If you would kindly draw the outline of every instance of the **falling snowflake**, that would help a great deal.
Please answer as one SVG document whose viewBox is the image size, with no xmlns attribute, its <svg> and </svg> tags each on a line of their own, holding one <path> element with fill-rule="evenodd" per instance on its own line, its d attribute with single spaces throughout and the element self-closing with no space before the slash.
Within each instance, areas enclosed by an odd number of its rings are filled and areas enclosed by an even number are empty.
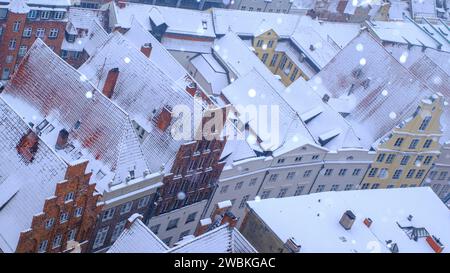
<svg viewBox="0 0 450 273">
<path fill-rule="evenodd" d="M 180 191 L 177 195 L 177 199 L 180 200 L 184 200 L 186 198 L 186 194 L 184 192 Z"/>
<path fill-rule="evenodd" d="M 86 98 L 91 99 L 93 97 L 93 93 L 90 91 L 89 91 L 85 93 Z"/>
<path fill-rule="evenodd" d="M 255 97 L 256 95 L 256 90 L 254 89 L 250 89 L 248 92 L 249 97 Z"/>
<path fill-rule="evenodd" d="M 402 63 L 406 63 L 408 56 L 408 52 L 403 52 L 399 59 L 400 62 Z"/>
<path fill-rule="evenodd" d="M 361 58 L 359 62 L 361 66 L 365 66 L 367 64 L 367 60 L 365 58 Z"/>
<path fill-rule="evenodd" d="M 127 64 L 131 62 L 131 59 L 129 57 L 125 57 L 124 60 L 125 63 Z"/>
<path fill-rule="evenodd" d="M 363 44 L 359 43 L 356 45 L 356 50 L 360 52 L 361 52 L 365 49 L 364 48 Z"/>
<path fill-rule="evenodd" d="M 389 92 L 385 89 L 386 90 L 383 90 L 381 94 L 384 96 L 387 96 Z"/>
<path fill-rule="evenodd" d="M 389 112 L 389 117 L 392 119 L 396 119 L 397 115 L 395 112 L 391 112 L 390 114 Z"/>
</svg>

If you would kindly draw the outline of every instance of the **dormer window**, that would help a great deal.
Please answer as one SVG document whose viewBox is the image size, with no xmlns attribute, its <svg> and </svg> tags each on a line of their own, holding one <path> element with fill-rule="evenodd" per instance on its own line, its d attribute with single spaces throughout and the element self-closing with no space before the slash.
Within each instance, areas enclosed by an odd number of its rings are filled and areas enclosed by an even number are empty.
<svg viewBox="0 0 450 273">
<path fill-rule="evenodd" d="M 205 31 L 207 28 L 207 21 L 205 20 L 202 21 L 202 26 Z"/>
<path fill-rule="evenodd" d="M 27 15 L 27 18 L 30 19 L 36 19 L 37 15 L 37 11 L 35 10 L 30 10 Z"/>
</svg>

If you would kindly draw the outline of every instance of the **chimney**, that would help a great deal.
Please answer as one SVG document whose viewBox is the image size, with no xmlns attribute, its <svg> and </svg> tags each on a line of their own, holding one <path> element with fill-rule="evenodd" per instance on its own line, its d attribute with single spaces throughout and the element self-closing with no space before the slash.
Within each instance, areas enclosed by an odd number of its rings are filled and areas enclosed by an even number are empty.
<svg viewBox="0 0 450 273">
<path fill-rule="evenodd" d="M 229 225 L 229 227 L 233 228 L 237 225 L 238 219 L 234 214 L 229 211 L 228 211 L 226 212 L 225 212 L 223 217 L 221 221 L 221 225 L 228 223 Z"/>
<path fill-rule="evenodd" d="M 194 236 L 198 236 L 203 234 L 207 232 L 209 228 L 212 223 L 212 222 L 211 218 L 205 218 L 200 220 L 198 225 L 195 231 Z"/>
<path fill-rule="evenodd" d="M 364 223 L 369 229 L 371 225 L 373 221 L 372 222 L 371 218 L 366 218 L 364 219 Z"/>
<path fill-rule="evenodd" d="M 67 130 L 63 129 L 59 132 L 55 147 L 57 150 L 61 150 L 65 148 L 68 142 L 69 132 Z"/>
<path fill-rule="evenodd" d="M 356 217 L 355 216 L 352 212 L 353 211 L 347 210 L 342 216 L 339 222 L 345 230 L 350 230 L 354 222 Z"/>
<path fill-rule="evenodd" d="M 20 140 L 17 146 L 16 147 L 17 151 L 20 155 L 24 157 L 24 159 L 28 161 L 28 162 L 32 162 L 34 160 L 34 156 L 36 153 L 38 149 L 38 137 L 33 131 L 29 130 Z"/>
<path fill-rule="evenodd" d="M 298 253 L 300 251 L 301 247 L 301 245 L 296 242 L 295 238 L 291 237 L 285 242 L 284 246 L 292 253 Z"/>
<path fill-rule="evenodd" d="M 152 44 L 150 43 L 145 43 L 141 48 L 141 52 L 147 57 L 149 58 L 151 54 L 152 50 Z"/>
<path fill-rule="evenodd" d="M 156 118 L 156 122 L 159 129 L 164 132 L 169 126 L 171 122 L 172 118 L 172 114 L 168 107 L 166 106 L 164 106 L 161 111 Z"/>
<path fill-rule="evenodd" d="M 441 243 L 439 239 L 432 235 L 426 237 L 426 240 L 430 246 L 435 252 L 436 253 L 441 253 L 443 251 L 444 247 L 442 243 Z"/>
<path fill-rule="evenodd" d="M 186 85 L 186 90 L 191 96 L 195 96 L 197 92 L 197 87 L 196 83 L 191 81 L 192 82 L 188 82 L 190 83 Z"/>
<path fill-rule="evenodd" d="M 119 8 L 121 9 L 126 7 L 126 3 L 122 1 L 116 1 Z"/>
<path fill-rule="evenodd" d="M 106 97 L 111 98 L 113 94 L 114 90 L 119 74 L 119 69 L 117 68 L 112 68 L 108 73 L 103 89 L 103 93 Z"/>
<path fill-rule="evenodd" d="M 143 216 L 137 213 L 135 213 L 128 218 L 126 223 L 125 226 L 126 229 L 129 229 L 135 221 L 139 219 L 140 220 L 142 221 L 143 217 Z"/>
</svg>

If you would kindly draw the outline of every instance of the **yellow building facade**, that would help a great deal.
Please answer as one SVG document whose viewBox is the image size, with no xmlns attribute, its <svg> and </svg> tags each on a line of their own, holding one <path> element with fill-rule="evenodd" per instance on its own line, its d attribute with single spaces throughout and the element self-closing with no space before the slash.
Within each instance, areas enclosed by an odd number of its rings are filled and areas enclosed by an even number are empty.
<svg viewBox="0 0 450 273">
<path fill-rule="evenodd" d="M 440 120 L 443 109 L 443 96 L 440 94 L 436 94 L 428 99 L 422 100 L 414 115 L 392 130 L 391 134 L 378 144 L 375 160 L 369 168 L 361 185 L 360 189 L 412 187 L 419 186 L 422 182 L 431 168 L 433 163 L 440 154 L 440 145 L 439 140 L 442 135 L 442 129 Z"/>
<path fill-rule="evenodd" d="M 280 76 L 281 81 L 285 86 L 289 86 L 289 85 L 300 77 L 302 77 L 306 80 L 310 80 L 288 55 L 284 52 L 276 50 L 280 37 L 278 36 L 276 32 L 271 29 L 259 35 L 254 37 L 252 42 L 252 46 L 255 53 L 258 57 L 266 66 L 273 74 Z"/>
</svg>

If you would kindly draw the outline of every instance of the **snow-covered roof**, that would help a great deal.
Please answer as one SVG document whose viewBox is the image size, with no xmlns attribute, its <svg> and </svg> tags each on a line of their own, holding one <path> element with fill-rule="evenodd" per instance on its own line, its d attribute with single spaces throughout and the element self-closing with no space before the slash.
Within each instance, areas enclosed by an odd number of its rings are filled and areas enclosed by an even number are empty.
<svg viewBox="0 0 450 273">
<path fill-rule="evenodd" d="M 93 172 L 92 181 L 97 183 L 97 187 L 100 192 L 109 188 L 109 181 L 118 184 L 126 181 L 130 170 L 134 170 L 136 174 L 143 174 L 147 168 L 135 130 L 128 114 L 106 97 L 91 84 L 84 75 L 79 73 L 55 54 L 42 40 L 37 39 L 28 52 L 18 69 L 1 95 L 26 121 L 33 123 L 36 128 L 41 127 L 41 137 L 50 147 L 54 147 L 59 131 L 65 128 L 69 133 L 69 140 L 66 149 L 58 150 L 58 154 L 67 162 L 82 159 L 89 160 L 88 169 Z"/>
<path fill-rule="evenodd" d="M 119 8 L 115 3 L 111 3 L 113 6 L 115 14 L 115 20 L 109 23 L 115 24 L 111 27 L 119 27 L 127 29 L 131 27 L 132 19 L 134 18 L 140 22 L 146 29 L 151 30 L 150 20 L 154 21 L 156 25 L 164 23 L 168 26 L 167 33 L 186 35 L 205 37 L 214 38 L 215 36 L 211 13 L 207 11 L 203 11 L 186 9 L 182 9 L 134 3 L 127 2 L 123 8 Z"/>
<path fill-rule="evenodd" d="M 435 1 L 417 0 L 411 0 L 411 6 L 412 12 L 414 17 L 435 17 L 436 15 L 436 5 Z"/>
<path fill-rule="evenodd" d="M 404 120 L 410 117 L 419 105 L 420 100 L 431 96 L 434 92 L 420 81 L 387 52 L 385 48 L 380 44 L 367 32 L 363 32 L 352 41 L 315 76 L 309 83 L 321 96 L 330 95 L 329 104 L 338 111 L 350 114 L 346 117 L 361 140 L 363 147 L 368 148 L 378 139 Z"/>
<path fill-rule="evenodd" d="M 21 2 L 23 1 L 27 3 L 28 5 L 33 6 L 62 6 L 66 7 L 71 6 L 71 0 L 20 0 L 17 2 Z M 0 0 L 0 4 L 7 3 L 13 3 L 18 1 L 16 0 Z"/>
<path fill-rule="evenodd" d="M 227 73 L 219 63 L 214 58 L 212 54 L 200 54 L 190 60 L 191 63 L 205 79 L 208 83 L 214 95 L 220 94 L 221 90 L 226 87 L 229 83 Z"/>
<path fill-rule="evenodd" d="M 85 39 L 84 38 L 84 43 L 82 43 L 84 47 L 84 49 L 89 56 L 93 55 L 96 50 L 104 43 L 106 42 L 108 38 L 108 34 L 103 27 L 101 23 L 97 20 L 93 20 L 91 25 L 89 29 L 89 33 Z"/>
<path fill-rule="evenodd" d="M 274 151 L 281 147 L 286 146 L 295 145 L 299 147 L 308 143 L 315 143 L 311 135 L 298 115 L 286 101 L 281 96 L 276 89 L 273 88 L 262 75 L 255 70 L 251 70 L 250 72 L 236 80 L 231 84 L 222 90 L 222 93 L 231 104 L 235 106 L 248 107 L 255 107 L 259 114 L 257 119 L 250 114 L 240 113 L 239 118 L 242 124 L 248 124 L 253 132 L 262 141 L 259 144 L 263 150 L 269 150 Z M 267 131 L 260 126 L 261 122 L 258 118 L 267 118 L 267 122 L 269 131 Z M 263 115 L 260 113 L 264 110 L 260 107 L 268 107 L 267 114 Z M 278 107 L 278 109 L 272 109 L 269 107 Z M 272 125 L 277 127 L 273 128 Z"/>
<path fill-rule="evenodd" d="M 317 0 L 292 0 L 292 4 L 293 2 L 291 9 L 301 9 L 310 10 L 315 8 L 315 5 Z"/>
<path fill-rule="evenodd" d="M 282 38 L 288 38 L 294 31 L 300 18 L 299 16 L 295 15 L 276 13 L 255 12 L 229 9 L 213 9 L 212 14 L 214 22 L 215 31 L 217 35 L 226 35 L 231 30 L 240 36 L 256 36 L 268 30 L 272 29 Z"/>
<path fill-rule="evenodd" d="M 179 244 L 168 251 L 170 253 L 257 253 L 253 246 L 244 238 L 236 228 L 232 228 L 225 224 L 190 240 L 184 241 Z"/>
<path fill-rule="evenodd" d="M 8 6 L 9 11 L 14 13 L 21 14 L 26 14 L 30 11 L 30 7 L 27 5 L 25 0 L 11 0 Z"/>
<path fill-rule="evenodd" d="M 132 222 L 130 227 L 125 229 L 120 235 L 108 251 L 108 253 L 161 253 L 165 252 L 169 249 L 141 220 L 137 219 Z"/>
<path fill-rule="evenodd" d="M 442 51 L 450 52 L 450 31 L 449 27 L 442 22 L 434 25 L 429 23 L 419 24 L 410 19 L 405 19 L 404 21 L 395 23 L 382 21 L 372 21 L 367 23 L 367 25 L 371 30 L 381 41 L 386 42 L 405 44 L 408 44 L 421 47 L 423 46 L 429 48 L 438 49 Z"/>
<path fill-rule="evenodd" d="M 268 199 L 248 202 L 248 205 L 269 228 L 284 242 L 293 237 L 297 243 L 301 245 L 300 253 L 317 252 L 390 252 L 388 242 L 397 244 L 399 252 L 421 252 L 427 253 L 434 252 L 423 237 L 415 241 L 408 236 L 406 227 L 410 227 L 409 231 L 413 231 L 413 228 L 425 228 L 428 233 L 439 238 L 444 247 L 443 252 L 449 252 L 450 238 L 450 211 L 428 186 L 415 188 L 385 189 L 330 192 L 325 192 L 286 198 Z M 351 230 L 345 230 L 339 223 L 342 216 L 349 209 L 356 217 Z M 370 228 L 363 223 L 365 218 L 370 218 L 372 222 Z M 413 216 L 411 222 L 407 219 L 409 215 Z"/>
<path fill-rule="evenodd" d="M 172 119 L 171 126 L 162 132 L 154 123 L 153 118 L 164 107 L 173 108 L 179 104 L 189 108 L 193 114 L 195 103 L 193 97 L 184 90 L 185 86 L 181 87 L 148 58 L 131 42 L 115 31 L 104 44 L 79 69 L 80 73 L 89 81 L 101 88 L 103 87 L 109 71 L 115 68 L 119 68 L 119 74 L 111 100 L 115 102 L 127 112 L 133 120 L 148 132 L 148 136 L 142 141 L 141 148 L 151 171 L 159 171 L 163 163 L 167 169 L 171 168 L 174 158 L 181 145 L 187 141 L 181 139 L 177 139 L 172 136 L 171 129 L 180 117 Z M 191 126 L 192 131 L 197 129 Z"/>
<path fill-rule="evenodd" d="M 37 149 L 34 158 L 31 162 L 27 160 L 18 153 L 16 147 L 22 138 L 32 130 L 25 121 L 0 97 L 0 209 L 0 248 L 5 252 L 15 252 L 21 231 L 24 231 L 30 228 L 33 217 L 41 212 L 46 198 L 53 196 L 56 188 L 56 184 L 64 179 L 64 177 L 67 165 L 42 139 L 38 138 Z"/>
<path fill-rule="evenodd" d="M 158 66 L 164 73 L 172 78 L 172 80 L 177 81 L 184 78 L 188 73 L 184 68 L 164 47 L 154 36 L 139 23 L 139 21 L 133 18 L 131 24 L 130 29 L 122 35 L 136 46 L 135 47 L 139 49 L 146 43 L 151 43 L 152 48 L 150 56 L 150 60 Z"/>
<path fill-rule="evenodd" d="M 125 229 L 108 251 L 108 253 L 256 253 L 256 251 L 240 233 L 237 229 L 231 228 L 226 224 L 213 230 L 192 239 L 186 239 L 181 242 L 175 247 L 170 249 L 139 219 L 135 219 L 132 223 L 130 227 Z"/>
<path fill-rule="evenodd" d="M 104 11 L 96 9 L 90 9 L 75 7 L 71 7 L 69 10 L 68 17 L 69 21 L 73 24 L 73 26 L 77 29 L 89 30 L 91 28 L 93 19 L 97 19 L 101 24 L 103 24 L 105 20 Z"/>
</svg>

